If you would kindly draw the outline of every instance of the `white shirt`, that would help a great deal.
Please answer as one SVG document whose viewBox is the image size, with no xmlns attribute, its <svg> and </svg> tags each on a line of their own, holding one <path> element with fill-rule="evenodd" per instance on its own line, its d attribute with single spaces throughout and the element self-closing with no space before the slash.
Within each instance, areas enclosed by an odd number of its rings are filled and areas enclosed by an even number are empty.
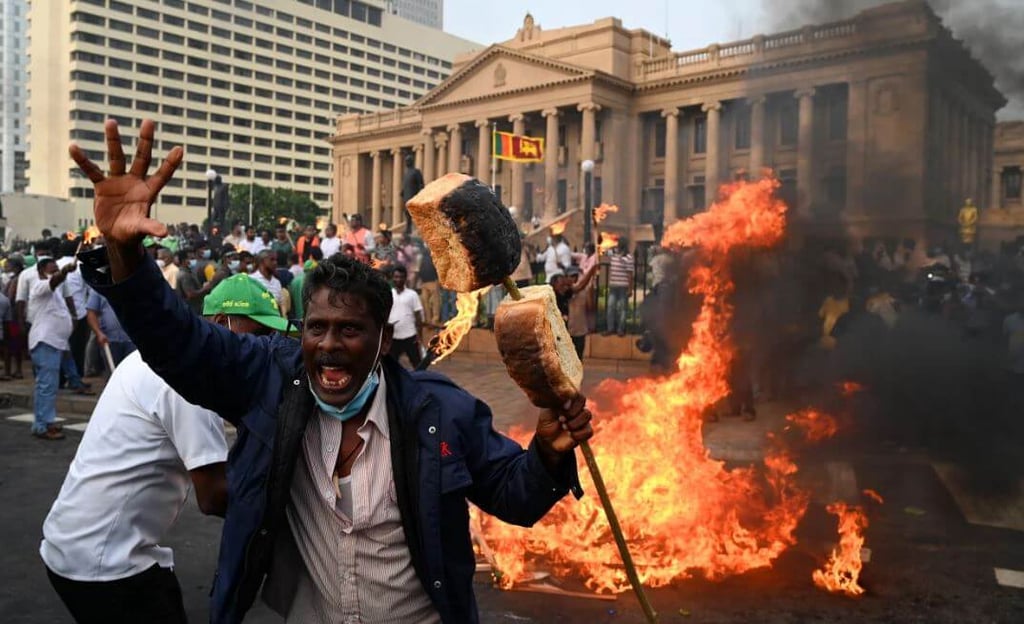
<svg viewBox="0 0 1024 624">
<path fill-rule="evenodd" d="M 63 286 L 65 298 L 69 296 L 73 299 L 75 310 L 75 316 L 76 320 L 82 320 L 86 315 L 86 307 L 88 296 L 88 288 L 83 279 L 79 267 L 76 270 L 68 275 Z M 58 267 L 62 269 L 75 261 L 75 257 L 63 257 L 57 260 Z"/>
<path fill-rule="evenodd" d="M 15 302 L 23 302 L 27 304 L 29 300 L 30 292 L 32 286 L 39 278 L 37 267 L 35 266 L 25 268 L 18 276 L 16 290 Z M 31 312 L 26 312 L 28 322 L 32 322 Z"/>
<path fill-rule="evenodd" d="M 291 485 L 291 502 L 287 508 L 287 519 L 304 565 L 286 622 L 290 624 L 329 624 L 371 622 L 382 624 L 437 624 L 440 619 L 415 572 L 401 521 L 392 469 L 386 401 L 386 379 L 382 376 L 365 421 L 356 431 L 364 443 L 354 459 L 348 483 L 333 484 L 333 478 L 344 426 L 340 421 L 318 411 L 305 429 L 302 455 L 297 462 Z"/>
<path fill-rule="evenodd" d="M 251 241 L 246 238 L 242 238 L 238 243 L 236 247 L 238 251 L 247 251 L 255 255 L 262 249 L 262 241 L 259 237 Z"/>
<path fill-rule="evenodd" d="M 58 496 L 44 522 L 40 555 L 47 566 L 59 575 L 76 581 L 108 581 L 125 578 L 142 572 L 156 564 L 165 568 L 173 567 L 173 552 L 158 543 L 172 526 L 185 503 L 191 486 L 188 470 L 226 461 L 227 449 L 222 422 L 216 414 L 186 402 L 145 364 L 137 350 L 116 368 L 98 402 Z"/>
<path fill-rule="evenodd" d="M 572 263 L 572 252 L 568 245 L 563 241 L 554 246 L 549 245 L 545 251 L 538 254 L 537 261 L 544 261 L 546 279 L 550 282 L 551 278 L 557 275 L 562 275 L 565 271 Z"/>
<path fill-rule="evenodd" d="M 326 237 L 321 239 L 320 246 L 325 259 L 339 252 L 341 248 L 342 240 L 336 236 L 329 238 Z"/>
<path fill-rule="evenodd" d="M 263 276 L 261 272 L 258 270 L 248 275 L 261 284 L 274 296 L 280 310 L 283 306 L 282 286 L 280 281 L 272 274 L 269 280 Z"/>
<path fill-rule="evenodd" d="M 29 350 L 33 349 L 40 343 L 44 343 L 56 349 L 64 351 L 69 350 L 69 339 L 73 329 L 72 320 L 68 307 L 64 299 L 62 290 L 59 286 L 56 291 L 51 290 L 49 280 L 38 279 L 32 286 L 28 303 L 28 309 L 35 312 L 35 318 L 29 332 Z"/>
<path fill-rule="evenodd" d="M 394 339 L 400 340 L 410 338 L 416 335 L 416 312 L 423 312 L 421 300 L 416 292 L 408 288 L 404 288 L 402 292 L 392 289 L 393 302 L 388 322 L 394 327 Z"/>
</svg>

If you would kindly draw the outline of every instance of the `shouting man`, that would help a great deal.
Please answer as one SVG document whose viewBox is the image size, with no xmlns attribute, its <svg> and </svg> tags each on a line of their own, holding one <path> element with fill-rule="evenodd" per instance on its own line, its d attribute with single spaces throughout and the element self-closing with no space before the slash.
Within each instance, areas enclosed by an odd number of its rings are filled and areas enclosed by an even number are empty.
<svg viewBox="0 0 1024 624">
<path fill-rule="evenodd" d="M 173 293 L 139 244 L 146 235 L 163 235 L 166 227 L 149 217 L 149 207 L 182 161 L 181 147 L 173 148 L 154 175 L 147 177 L 154 137 L 153 121 L 142 122 L 136 155 L 128 172 L 116 122 L 105 124 L 111 174 L 107 176 L 74 144 L 70 153 L 95 186 L 94 217 L 109 246 L 82 256 L 87 281 L 111 302 L 147 364 L 187 400 L 214 411 L 237 427 L 238 439 L 229 464 L 229 501 L 211 607 L 211 622 L 240 622 L 266 578 L 264 598 L 290 622 L 400 622 L 461 624 L 479 621 L 471 582 L 475 568 L 466 499 L 507 522 L 530 526 L 571 489 L 579 496 L 574 448 L 593 434 L 582 395 L 556 411 L 540 411 L 535 435 L 527 450 L 494 431 L 490 408 L 439 374 L 406 372 L 389 355 L 393 328 L 387 323 L 392 303 L 391 288 L 378 271 L 340 255 L 324 260 L 305 278 L 302 338 L 238 336 L 193 314 Z"/>
</svg>

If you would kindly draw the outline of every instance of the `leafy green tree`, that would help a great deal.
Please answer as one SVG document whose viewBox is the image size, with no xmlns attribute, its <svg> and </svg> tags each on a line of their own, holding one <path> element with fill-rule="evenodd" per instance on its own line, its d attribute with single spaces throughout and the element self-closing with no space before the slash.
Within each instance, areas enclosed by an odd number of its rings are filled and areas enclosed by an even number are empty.
<svg viewBox="0 0 1024 624">
<path fill-rule="evenodd" d="M 253 220 L 258 229 L 272 229 L 282 218 L 294 220 L 302 225 L 314 224 L 319 216 L 325 214 L 307 194 L 289 189 L 281 188 L 269 188 L 254 183 L 252 190 Z M 225 223 L 226 228 L 236 221 L 249 222 L 250 184 L 231 184 L 229 194 L 230 200 Z"/>
</svg>

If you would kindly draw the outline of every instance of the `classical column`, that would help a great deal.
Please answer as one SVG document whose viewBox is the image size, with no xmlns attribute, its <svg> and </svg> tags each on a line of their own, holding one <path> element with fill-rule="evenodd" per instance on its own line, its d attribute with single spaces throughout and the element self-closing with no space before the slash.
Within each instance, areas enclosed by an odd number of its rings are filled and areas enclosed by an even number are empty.
<svg viewBox="0 0 1024 624">
<path fill-rule="evenodd" d="M 766 162 L 765 157 L 765 108 L 766 98 L 763 94 L 749 99 L 750 111 L 750 151 L 749 174 L 751 179 L 760 178 Z"/>
<path fill-rule="evenodd" d="M 867 86 L 864 80 L 848 82 L 846 150 L 846 201 L 845 210 L 854 214 L 864 214 L 867 210 L 864 199 L 865 180 L 868 107 Z"/>
<path fill-rule="evenodd" d="M 991 187 L 988 207 L 998 209 L 1002 208 L 1002 188 L 1001 179 L 1002 169 L 993 162 L 991 179 L 990 182 Z"/>
<path fill-rule="evenodd" d="M 600 105 L 593 103 L 582 103 L 577 106 L 577 110 L 582 113 L 581 140 L 581 161 L 586 160 L 593 160 L 595 156 L 594 150 L 596 139 L 596 113 L 601 109 Z"/>
<path fill-rule="evenodd" d="M 949 150 L 951 157 L 949 176 L 951 183 L 952 204 L 949 208 L 955 214 L 963 202 L 964 198 L 962 180 L 962 169 L 961 152 L 963 140 L 962 127 L 962 113 L 956 101 L 951 99 L 949 108 L 950 116 L 948 121 L 951 132 Z"/>
<path fill-rule="evenodd" d="M 544 207 L 543 218 L 547 220 L 554 219 L 558 213 L 557 183 L 558 179 L 558 151 L 560 142 L 559 135 L 559 112 L 557 108 L 543 110 L 542 114 L 546 120 L 544 167 L 545 171 L 544 184 Z"/>
<path fill-rule="evenodd" d="M 965 110 L 964 119 L 964 138 L 961 153 L 961 158 L 963 163 L 964 191 L 964 198 L 970 198 L 975 199 L 974 180 L 974 173 L 976 165 L 975 151 L 975 132 L 973 119 L 970 110 Z"/>
<path fill-rule="evenodd" d="M 393 167 L 392 175 L 391 208 L 390 225 L 393 227 L 404 220 L 402 193 L 402 185 L 404 169 L 403 156 L 403 152 L 401 148 L 393 148 L 391 152 Z"/>
<path fill-rule="evenodd" d="M 434 163 L 435 149 L 432 129 L 427 129 L 422 131 L 422 135 L 424 136 L 422 150 L 422 166 L 421 170 L 425 183 L 429 183 L 435 179 L 435 172 Z"/>
<path fill-rule="evenodd" d="M 421 170 L 422 174 L 423 164 L 423 148 L 422 144 L 418 144 L 413 146 L 414 158 L 414 167 Z"/>
<path fill-rule="evenodd" d="M 805 88 L 796 91 L 795 95 L 799 100 L 798 124 L 797 183 L 798 206 L 797 210 L 798 214 L 805 217 L 809 216 L 814 191 L 813 168 L 813 97 L 815 92 L 813 88 Z"/>
<path fill-rule="evenodd" d="M 664 203 L 663 222 L 667 228 L 679 218 L 678 202 L 677 197 L 679 186 L 678 138 L 679 134 L 678 122 L 679 110 L 675 106 L 660 112 L 666 121 L 664 186 Z"/>
<path fill-rule="evenodd" d="M 372 164 L 371 189 L 371 230 L 375 231 L 378 225 L 381 221 L 382 207 L 381 186 L 382 182 L 381 161 L 381 152 L 376 150 L 371 152 Z"/>
<path fill-rule="evenodd" d="M 459 124 L 448 125 L 449 137 L 449 157 L 448 172 L 459 172 L 461 163 L 462 149 L 461 128 Z"/>
<path fill-rule="evenodd" d="M 488 184 L 493 187 L 494 183 L 491 179 L 490 170 L 491 146 L 491 125 L 489 119 L 484 119 L 475 121 L 475 125 L 478 131 L 478 139 L 476 165 L 476 171 L 475 175 L 479 180 Z"/>
<path fill-rule="evenodd" d="M 523 164 L 518 162 L 513 162 L 511 165 L 511 182 L 510 203 L 509 205 L 521 210 L 523 203 L 523 193 L 524 189 L 523 178 Z M 523 114 L 514 114 L 509 117 L 509 121 L 513 122 L 513 134 L 522 136 L 521 135 L 525 134 L 525 119 Z"/>
<path fill-rule="evenodd" d="M 448 173 L 448 153 L 449 145 L 447 133 L 442 131 L 435 134 L 435 143 L 437 151 L 436 161 L 435 165 L 437 169 L 436 176 L 439 178 Z"/>
<path fill-rule="evenodd" d="M 703 104 L 702 109 L 707 115 L 706 131 L 705 178 L 705 203 L 709 205 L 717 199 L 720 182 L 720 155 L 719 150 L 720 142 L 720 128 L 721 102 L 714 101 Z M 695 206 L 698 210 L 704 207 Z"/>
</svg>

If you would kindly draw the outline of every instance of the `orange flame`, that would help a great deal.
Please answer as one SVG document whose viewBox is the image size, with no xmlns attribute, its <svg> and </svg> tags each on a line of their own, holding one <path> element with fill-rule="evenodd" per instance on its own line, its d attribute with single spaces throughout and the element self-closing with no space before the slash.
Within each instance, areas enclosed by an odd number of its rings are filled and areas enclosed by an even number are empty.
<svg viewBox="0 0 1024 624">
<path fill-rule="evenodd" d="M 857 583 L 863 566 L 861 550 L 864 543 L 863 531 L 868 525 L 867 517 L 859 506 L 848 506 L 842 502 L 837 502 L 826 507 L 829 512 L 839 517 L 839 543 L 832 551 L 824 567 L 812 573 L 812 578 L 816 586 L 831 592 L 840 593 L 853 597 L 862 595 L 866 590 Z"/>
<path fill-rule="evenodd" d="M 851 381 L 843 381 L 838 384 L 842 396 L 846 397 L 850 397 L 858 393 L 863 392 L 865 388 L 863 384 Z"/>
<path fill-rule="evenodd" d="M 838 430 L 837 422 L 835 418 L 827 414 L 811 409 L 807 409 L 786 416 L 786 420 L 798 429 L 802 430 L 807 441 L 814 443 L 830 438 L 835 435 Z M 785 428 L 790 429 L 791 425 Z"/>
<path fill-rule="evenodd" d="M 766 247 L 779 243 L 785 230 L 785 205 L 774 196 L 776 180 L 734 183 L 723 189 L 722 199 L 704 213 L 669 227 L 662 244 L 673 247 L 697 245 L 689 290 L 704 298 L 691 338 L 673 374 L 659 378 L 638 378 L 626 382 L 606 381 L 598 388 L 599 403 L 592 406 L 595 417 L 593 447 L 605 474 L 615 476 L 606 483 L 644 585 L 655 587 L 699 575 L 713 580 L 767 566 L 795 542 L 794 532 L 810 497 L 794 483 L 797 466 L 781 449 L 770 451 L 761 470 L 750 467 L 727 469 L 723 461 L 713 459 L 703 442 L 703 411 L 729 394 L 728 375 L 735 351 L 727 333 L 733 309 L 727 300 L 734 288 L 729 272 L 729 251 L 740 245 Z M 483 516 L 481 520 L 505 588 L 524 578 L 536 557 L 543 557 L 554 573 L 582 575 L 588 588 L 600 592 L 624 592 L 630 587 L 588 473 L 580 468 L 582 488 L 592 494 L 580 500 L 563 500 L 529 531 Z M 522 443 L 529 442 L 529 432 L 511 434 Z"/>
<path fill-rule="evenodd" d="M 565 230 L 568 224 L 568 219 L 564 219 L 552 223 L 549 227 L 552 235 L 561 235 Z"/>
<path fill-rule="evenodd" d="M 603 203 L 595 208 L 594 209 L 593 218 L 595 223 L 601 223 L 606 219 L 609 213 L 617 213 L 619 210 L 619 206 Z"/>
<path fill-rule="evenodd" d="M 492 287 L 488 286 L 469 293 L 457 293 L 456 300 L 457 314 L 447 322 L 437 337 L 437 341 L 432 349 L 436 355 L 435 363 L 446 357 L 455 350 L 471 329 L 476 318 L 479 302 L 479 297 L 487 292 Z"/>
<path fill-rule="evenodd" d="M 620 237 L 618 234 L 607 232 L 601 232 L 601 240 L 598 245 L 598 250 L 600 254 L 615 248 L 618 244 Z"/>
<path fill-rule="evenodd" d="M 388 264 L 387 260 L 375 258 L 372 258 L 370 262 L 372 268 L 379 270 L 383 269 Z"/>
<path fill-rule="evenodd" d="M 83 244 L 91 244 L 98 238 L 102 236 L 102 235 L 99 229 L 96 225 L 91 225 L 85 230 L 83 238 Z"/>
<path fill-rule="evenodd" d="M 883 504 L 884 501 L 881 495 L 874 490 L 870 489 L 864 489 L 863 492 L 864 495 L 870 498 L 879 504 Z"/>
<path fill-rule="evenodd" d="M 74 241 L 77 237 L 75 233 L 71 231 L 67 231 L 65 234 L 65 239 L 69 241 Z"/>
</svg>

